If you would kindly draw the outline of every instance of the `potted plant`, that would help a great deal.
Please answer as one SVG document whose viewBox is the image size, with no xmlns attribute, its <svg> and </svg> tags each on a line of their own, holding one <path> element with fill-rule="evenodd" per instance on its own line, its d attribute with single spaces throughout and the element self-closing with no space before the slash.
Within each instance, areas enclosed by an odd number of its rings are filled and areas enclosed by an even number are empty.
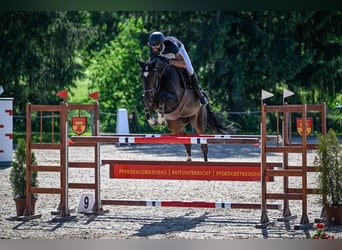
<svg viewBox="0 0 342 250">
<path fill-rule="evenodd" d="M 17 216 L 23 216 L 25 211 L 26 205 L 26 145 L 25 140 L 19 138 L 18 142 L 18 146 L 15 152 L 14 159 L 11 164 L 10 177 L 10 182 L 13 194 L 14 200 L 16 202 Z M 31 187 L 38 187 L 38 173 L 34 171 L 31 174 Z M 37 195 L 32 195 L 31 200 L 31 208 L 30 215 L 34 214 L 35 203 L 37 199 Z M 31 156 L 31 161 L 33 165 L 36 165 L 36 158 L 33 152 Z"/>
<path fill-rule="evenodd" d="M 342 225 L 342 146 L 341 146 L 334 130 L 330 128 L 328 132 L 324 137 L 323 135 L 319 137 L 318 150 L 314 162 L 319 172 L 318 176 L 318 180 L 320 192 L 323 196 L 323 215 L 327 221 L 327 225 Z"/>
</svg>

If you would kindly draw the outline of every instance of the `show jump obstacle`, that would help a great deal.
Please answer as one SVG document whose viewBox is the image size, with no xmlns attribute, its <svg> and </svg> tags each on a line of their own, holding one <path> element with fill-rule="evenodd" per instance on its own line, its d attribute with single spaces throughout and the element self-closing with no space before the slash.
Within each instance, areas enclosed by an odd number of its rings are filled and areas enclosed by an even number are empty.
<svg viewBox="0 0 342 250">
<path fill-rule="evenodd" d="M 326 106 L 324 102 L 323 104 L 311 105 L 304 104 L 302 105 L 290 105 L 270 106 L 262 105 L 261 110 L 261 132 L 262 138 L 261 149 L 262 183 L 262 213 L 259 227 L 265 227 L 269 222 L 266 205 L 267 199 L 283 200 L 283 217 L 278 219 L 281 221 L 289 220 L 297 217 L 291 215 L 289 204 L 289 200 L 297 200 L 302 202 L 302 213 L 300 223 L 294 228 L 305 228 L 310 226 L 307 211 L 307 196 L 313 194 L 319 194 L 318 188 L 309 188 L 307 184 L 307 179 L 308 173 L 317 171 L 314 166 L 309 166 L 307 160 L 307 154 L 308 150 L 318 149 L 317 143 L 313 143 L 309 144 L 307 140 L 309 135 L 312 131 L 312 118 L 308 117 L 308 114 L 317 113 L 321 115 L 316 118 L 322 122 L 316 126 L 321 128 L 321 134 L 326 135 Z M 282 145 L 269 145 L 266 143 L 266 136 L 269 126 L 266 121 L 268 116 L 276 113 L 277 125 L 276 127 L 277 133 L 280 128 L 280 117 L 282 117 L 282 126 L 283 141 Z M 267 183 L 263 178 L 270 177 L 274 177 L 278 176 L 283 178 L 283 193 L 276 193 L 268 192 Z M 271 169 L 267 169 L 267 161 L 270 153 L 280 153 L 283 157 L 283 164 L 282 169 L 278 170 Z M 301 137 L 301 142 L 297 143 L 293 142 L 293 120 L 296 115 L 296 120 L 297 130 Z M 301 154 L 301 162 L 298 166 L 289 165 L 289 160 L 293 154 Z M 289 186 L 289 177 L 301 178 L 301 187 L 295 188 Z M 325 204 L 325 197 L 323 197 L 323 204 Z"/>
<path fill-rule="evenodd" d="M 303 131 L 308 131 L 307 120 L 307 112 L 320 112 L 322 134 L 326 131 L 325 118 L 325 104 L 313 105 L 292 105 L 270 106 L 262 104 L 261 129 L 261 136 L 217 135 L 155 135 L 133 134 L 99 135 L 99 117 L 98 104 L 70 104 L 63 103 L 53 106 L 27 104 L 27 145 L 28 155 L 35 149 L 54 149 L 60 151 L 60 166 L 30 166 L 30 159 L 27 159 L 27 180 L 30 180 L 30 171 L 52 171 L 60 173 L 60 187 L 56 188 L 38 187 L 33 188 L 27 183 L 27 197 L 34 193 L 60 194 L 60 202 L 58 211 L 53 214 L 65 219 L 71 215 L 68 206 L 68 190 L 72 188 L 79 189 L 93 189 L 95 200 L 92 212 L 98 214 L 104 213 L 103 206 L 107 205 L 193 207 L 216 208 L 261 209 L 261 218 L 259 227 L 267 227 L 270 223 L 267 214 L 267 209 L 279 209 L 280 205 L 267 203 L 268 199 L 283 200 L 283 220 L 293 219 L 289 206 L 289 200 L 302 200 L 302 216 L 300 224 L 305 226 L 309 223 L 307 212 L 307 194 L 315 194 L 317 190 L 307 188 L 307 173 L 315 171 L 313 166 L 307 166 L 306 150 L 315 149 L 317 145 L 307 143 L 307 134 L 303 132 L 301 143 L 297 144 L 292 143 L 291 120 L 293 116 L 301 114 Z M 125 179 L 147 179 L 229 181 L 261 181 L 261 203 L 243 203 L 192 201 L 148 201 L 126 200 L 103 200 L 100 196 L 100 164 L 109 164 L 110 178 Z M 119 160 L 104 159 L 100 162 L 100 145 L 122 143 L 139 144 L 253 144 L 261 142 L 261 159 L 260 163 L 242 162 L 228 162 L 144 161 Z M 91 136 L 73 136 L 68 141 L 68 113 L 73 110 L 86 110 L 92 112 L 94 124 Z M 47 112 L 52 113 L 52 135 L 51 142 L 33 142 L 31 132 L 32 114 L 37 113 L 41 115 Z M 70 183 L 67 174 L 69 168 L 92 168 L 95 172 L 94 183 Z M 68 147 L 90 147 L 94 149 L 94 162 L 73 162 L 68 155 Z M 267 187 L 267 182 L 274 181 L 275 176 L 283 176 L 283 193 L 269 193 Z M 267 135 L 267 116 L 277 114 L 276 135 Z M 288 161 L 290 153 L 302 153 L 302 164 L 298 166 L 289 166 Z M 292 176 L 302 177 L 302 188 L 290 188 L 288 179 Z M 277 163 L 268 161 L 267 157 L 268 153 L 282 153 L 284 162 Z M 27 198 L 25 213 L 17 219 L 25 220 L 34 218 L 38 215 L 29 214 L 31 204 Z M 54 135 L 55 113 L 59 113 L 59 138 L 55 142 Z M 42 123 L 40 121 L 40 138 L 43 138 Z M 279 123 L 281 114 L 284 119 L 281 127 Z M 280 133 L 285 138 L 280 141 Z"/>
<path fill-rule="evenodd" d="M 98 179 L 99 181 L 98 171 L 95 172 L 95 181 L 93 184 L 81 183 L 69 183 L 68 176 L 68 168 L 78 167 L 81 168 L 97 168 L 97 165 L 89 162 L 85 164 L 80 163 L 74 164 L 68 160 L 68 117 L 69 111 L 78 110 L 84 110 L 92 112 L 94 121 L 92 131 L 92 135 L 98 135 L 99 127 L 99 119 L 98 104 L 70 104 L 62 103 L 59 105 L 33 105 L 28 103 L 26 107 L 26 147 L 27 151 L 26 164 L 27 168 L 26 177 L 26 208 L 23 215 L 18 217 L 19 220 L 26 220 L 42 216 L 30 214 L 31 208 L 31 204 L 30 200 L 31 194 L 51 194 L 60 195 L 60 202 L 57 214 L 61 217 L 71 216 L 68 206 L 68 188 L 90 188 L 95 189 L 99 186 Z M 59 187 L 30 187 L 31 171 L 44 172 L 53 172 L 59 175 L 60 183 Z M 58 150 L 60 155 L 59 164 L 51 166 L 41 165 L 31 165 L 31 156 L 32 150 Z M 38 140 L 34 140 L 32 134 L 33 126 L 38 127 L 39 133 Z M 50 115 L 51 119 L 51 124 L 43 124 L 43 115 Z M 46 137 L 48 131 L 43 131 L 43 125 L 50 127 L 50 138 Z M 94 145 L 95 151 L 99 151 L 98 145 Z M 100 154 L 96 153 L 95 158 Z M 55 127 L 60 128 L 56 131 Z"/>
</svg>

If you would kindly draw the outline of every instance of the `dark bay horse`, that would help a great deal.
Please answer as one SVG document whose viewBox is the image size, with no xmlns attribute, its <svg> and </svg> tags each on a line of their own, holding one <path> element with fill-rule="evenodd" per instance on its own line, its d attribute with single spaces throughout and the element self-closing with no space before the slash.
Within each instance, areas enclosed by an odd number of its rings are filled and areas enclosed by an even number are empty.
<svg viewBox="0 0 342 250">
<path fill-rule="evenodd" d="M 166 122 L 168 128 L 172 134 L 185 134 L 185 129 L 188 124 L 192 125 L 197 134 L 204 134 L 208 125 L 212 129 L 217 133 L 224 134 L 234 133 L 233 126 L 224 127 L 220 123 L 211 110 L 209 104 L 204 106 L 200 105 L 199 97 L 195 91 L 191 88 L 190 79 L 187 73 L 185 74 L 185 69 L 181 69 L 165 62 L 162 57 L 155 56 L 151 61 L 142 62 L 138 61 L 141 67 L 141 78 L 143 86 L 143 100 L 145 108 L 145 114 L 150 126 L 161 125 Z M 201 144 L 201 149 L 203 153 L 204 161 L 208 161 L 208 144 Z M 191 161 L 191 144 L 185 144 L 187 155 L 187 161 Z M 156 121 L 152 115 L 153 111 L 158 113 L 158 120 Z"/>
</svg>

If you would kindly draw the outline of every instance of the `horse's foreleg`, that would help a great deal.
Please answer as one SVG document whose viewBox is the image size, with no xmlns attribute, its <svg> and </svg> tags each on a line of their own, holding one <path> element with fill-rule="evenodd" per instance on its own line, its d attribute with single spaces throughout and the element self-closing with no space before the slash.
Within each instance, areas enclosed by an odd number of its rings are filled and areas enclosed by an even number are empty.
<svg viewBox="0 0 342 250">
<path fill-rule="evenodd" d="M 158 116 L 157 120 L 159 125 L 164 125 L 166 121 L 164 114 L 164 112 L 160 113 L 158 111 Z"/>
<path fill-rule="evenodd" d="M 201 144 L 201 149 L 203 154 L 204 160 L 204 161 L 208 161 L 208 145 L 206 144 Z"/>
<path fill-rule="evenodd" d="M 149 125 L 152 127 L 156 126 L 157 125 L 157 121 L 153 118 L 149 109 L 145 107 L 145 116 L 147 120 Z"/>
<path fill-rule="evenodd" d="M 166 121 L 164 113 L 165 109 L 165 102 L 160 102 L 159 106 L 159 110 L 162 112 L 158 112 L 158 116 L 157 120 L 159 125 L 161 125 L 165 124 Z"/>
<path fill-rule="evenodd" d="M 186 151 L 187 157 L 187 161 L 192 161 L 191 156 L 191 144 L 184 144 Z"/>
</svg>

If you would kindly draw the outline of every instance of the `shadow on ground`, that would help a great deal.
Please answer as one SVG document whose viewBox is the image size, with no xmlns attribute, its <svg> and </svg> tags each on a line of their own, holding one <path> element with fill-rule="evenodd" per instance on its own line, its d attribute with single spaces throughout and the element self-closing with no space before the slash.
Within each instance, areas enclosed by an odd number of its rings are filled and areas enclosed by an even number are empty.
<svg viewBox="0 0 342 250">
<path fill-rule="evenodd" d="M 146 224 L 142 226 L 138 233 L 134 234 L 134 236 L 145 237 L 146 237 L 158 234 L 164 234 L 176 232 L 185 232 L 190 230 L 196 227 L 200 224 L 204 222 L 205 222 L 208 217 L 208 213 L 204 213 L 203 215 L 193 218 L 194 217 L 187 217 L 187 215 L 177 217 L 173 218 L 166 218 L 162 220 L 157 222 L 153 222 L 149 224 Z"/>
</svg>

